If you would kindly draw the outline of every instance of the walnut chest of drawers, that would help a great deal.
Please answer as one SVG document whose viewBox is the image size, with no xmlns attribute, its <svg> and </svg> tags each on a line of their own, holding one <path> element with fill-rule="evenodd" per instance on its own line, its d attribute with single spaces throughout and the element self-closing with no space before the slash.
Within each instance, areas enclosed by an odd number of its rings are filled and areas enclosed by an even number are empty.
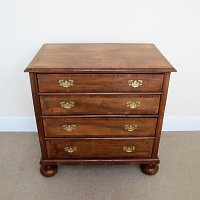
<svg viewBox="0 0 200 200">
<path fill-rule="evenodd" d="M 53 176 L 57 171 L 58 165 L 63 164 L 80 164 L 78 165 L 100 164 L 104 165 L 111 164 L 139 164 L 142 170 L 145 174 L 152 175 L 158 171 L 159 158 L 157 156 L 167 95 L 170 73 L 176 71 L 153 44 L 44 44 L 25 71 L 30 73 L 31 85 L 39 138 L 42 154 L 40 171 L 43 176 Z"/>
</svg>

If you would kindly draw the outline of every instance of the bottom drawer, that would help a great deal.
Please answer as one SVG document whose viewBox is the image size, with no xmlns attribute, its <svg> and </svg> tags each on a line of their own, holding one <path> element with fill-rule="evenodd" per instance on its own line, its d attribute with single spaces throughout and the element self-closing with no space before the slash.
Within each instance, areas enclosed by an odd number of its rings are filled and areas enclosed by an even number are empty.
<svg viewBox="0 0 200 200">
<path fill-rule="evenodd" d="M 77 158 L 150 158 L 152 153 L 153 143 L 154 139 L 136 139 L 124 138 L 126 139 L 117 138 L 101 139 L 92 138 L 88 139 L 54 139 L 46 141 L 48 156 L 50 159 L 54 159 Z"/>
</svg>

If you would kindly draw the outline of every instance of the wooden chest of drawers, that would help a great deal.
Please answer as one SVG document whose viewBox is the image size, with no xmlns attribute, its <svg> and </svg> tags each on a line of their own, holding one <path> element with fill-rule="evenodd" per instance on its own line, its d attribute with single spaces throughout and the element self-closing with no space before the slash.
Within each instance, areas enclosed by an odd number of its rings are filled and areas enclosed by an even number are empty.
<svg viewBox="0 0 200 200">
<path fill-rule="evenodd" d="M 176 71 L 153 44 L 44 44 L 25 71 L 30 73 L 31 86 L 38 130 L 39 139 L 42 153 L 40 172 L 45 176 L 52 176 L 56 173 L 59 164 L 78 164 L 82 165 L 95 164 L 140 164 L 142 170 L 145 174 L 152 175 L 158 171 L 158 150 L 169 81 L 170 73 Z"/>
</svg>

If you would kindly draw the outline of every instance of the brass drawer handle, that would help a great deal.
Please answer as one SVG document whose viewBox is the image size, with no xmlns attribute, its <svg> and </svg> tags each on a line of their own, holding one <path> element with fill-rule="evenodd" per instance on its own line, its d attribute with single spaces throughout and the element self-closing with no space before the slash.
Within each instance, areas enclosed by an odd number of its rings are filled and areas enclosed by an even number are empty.
<svg viewBox="0 0 200 200">
<path fill-rule="evenodd" d="M 140 106 L 142 104 L 138 101 L 129 101 L 126 103 L 127 107 L 131 107 L 129 108 L 134 109 Z"/>
<path fill-rule="evenodd" d="M 135 131 L 136 130 L 138 126 L 136 124 L 130 125 L 128 124 L 124 126 L 124 129 L 130 132 Z"/>
<path fill-rule="evenodd" d="M 71 102 L 60 102 L 61 107 L 67 109 L 73 108 L 74 106 L 74 102 L 70 101 Z"/>
<path fill-rule="evenodd" d="M 128 83 L 128 85 L 134 88 L 139 88 L 137 87 L 142 86 L 143 82 L 143 80 L 129 80 Z"/>
<path fill-rule="evenodd" d="M 65 148 L 64 146 L 64 151 L 68 152 L 69 153 L 73 153 L 77 151 L 77 147 L 73 146 L 73 147 L 66 146 Z"/>
<path fill-rule="evenodd" d="M 63 127 L 64 130 L 68 131 L 72 131 L 76 129 L 76 125 L 74 124 L 64 124 Z"/>
<path fill-rule="evenodd" d="M 74 80 L 69 80 L 63 81 L 65 80 L 59 80 L 59 85 L 65 88 L 68 88 L 74 85 Z"/>
<path fill-rule="evenodd" d="M 131 153 L 135 151 L 136 149 L 136 147 L 134 146 L 124 146 L 123 148 L 123 152 L 124 151 L 127 153 Z"/>
</svg>

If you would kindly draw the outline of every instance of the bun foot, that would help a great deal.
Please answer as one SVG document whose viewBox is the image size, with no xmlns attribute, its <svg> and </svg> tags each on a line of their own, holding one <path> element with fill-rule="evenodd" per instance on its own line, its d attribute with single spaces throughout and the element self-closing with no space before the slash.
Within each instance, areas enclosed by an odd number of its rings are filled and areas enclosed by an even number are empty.
<svg viewBox="0 0 200 200">
<path fill-rule="evenodd" d="M 40 172 L 43 176 L 47 177 L 51 177 L 55 175 L 57 173 L 58 169 L 57 165 L 41 165 L 40 168 Z"/>
<path fill-rule="evenodd" d="M 142 172 L 147 175 L 154 175 L 158 172 L 159 168 L 160 167 L 156 164 L 157 165 L 141 165 L 140 167 Z"/>
</svg>

